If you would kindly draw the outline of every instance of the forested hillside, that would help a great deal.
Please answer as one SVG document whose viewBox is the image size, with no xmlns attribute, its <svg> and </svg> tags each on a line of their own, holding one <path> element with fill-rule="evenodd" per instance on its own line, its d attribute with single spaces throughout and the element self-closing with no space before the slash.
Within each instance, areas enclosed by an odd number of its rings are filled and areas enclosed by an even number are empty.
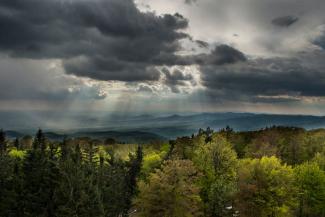
<svg viewBox="0 0 325 217">
<path fill-rule="evenodd" d="M 255 131 L 237 132 L 227 127 L 217 132 L 209 128 L 199 131 L 191 136 L 181 137 L 168 142 L 156 142 L 148 144 L 120 144 L 112 139 L 94 140 L 90 138 L 66 138 L 61 141 L 47 139 L 42 130 L 38 131 L 34 138 L 24 137 L 13 139 L 6 137 L 5 131 L 0 130 L 0 217 L 118 217 L 122 216 L 143 217 L 228 217 L 232 216 L 251 217 L 325 217 L 325 130 L 316 130 L 308 131 L 301 128 L 285 127 L 272 127 Z"/>
</svg>

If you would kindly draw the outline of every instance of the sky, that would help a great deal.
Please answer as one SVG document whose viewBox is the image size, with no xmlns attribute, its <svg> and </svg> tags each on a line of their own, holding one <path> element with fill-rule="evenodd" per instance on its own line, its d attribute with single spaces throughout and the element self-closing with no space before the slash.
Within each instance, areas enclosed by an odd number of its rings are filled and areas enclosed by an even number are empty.
<svg viewBox="0 0 325 217">
<path fill-rule="evenodd" d="M 246 112 L 325 115 L 325 0 L 28 0 L 0 0 L 0 111 L 27 111 L 68 112 L 147 113 L 229 112 Z"/>
</svg>

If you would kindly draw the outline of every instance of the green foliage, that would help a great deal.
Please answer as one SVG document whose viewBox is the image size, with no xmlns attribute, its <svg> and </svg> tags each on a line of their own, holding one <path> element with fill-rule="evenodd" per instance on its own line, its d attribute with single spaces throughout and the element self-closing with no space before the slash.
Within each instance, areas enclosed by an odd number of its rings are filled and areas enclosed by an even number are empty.
<svg viewBox="0 0 325 217">
<path fill-rule="evenodd" d="M 44 154 L 46 147 L 46 139 L 44 135 L 42 130 L 40 128 L 37 132 L 33 142 L 33 149 L 41 149 L 41 150 Z"/>
<path fill-rule="evenodd" d="M 144 178 L 146 177 L 152 172 L 156 169 L 160 168 L 161 165 L 164 160 L 168 158 L 168 154 L 170 150 L 170 146 L 169 144 L 165 144 L 161 146 L 159 151 L 155 150 L 153 150 L 147 151 L 147 152 L 143 159 L 142 172 L 142 176 L 143 174 Z"/>
<path fill-rule="evenodd" d="M 23 150 L 18 150 L 15 148 L 14 148 L 10 150 L 8 154 L 9 154 L 10 157 L 21 159 L 21 160 L 25 158 L 23 157 L 25 157 L 27 152 Z"/>
<path fill-rule="evenodd" d="M 196 165 L 203 174 L 200 181 L 202 189 L 201 194 L 203 200 L 205 204 L 205 211 L 207 216 L 223 216 L 232 215 L 227 207 L 231 206 L 233 197 L 236 190 L 236 180 L 237 160 L 236 153 L 232 149 L 231 145 L 227 142 L 225 138 L 215 133 L 210 139 L 210 142 L 207 143 L 198 147 L 195 153 L 194 161 Z"/>
<path fill-rule="evenodd" d="M 293 169 L 289 166 L 281 164 L 280 160 L 275 157 L 263 157 L 260 159 L 245 159 L 241 161 L 238 173 L 239 180 L 238 185 L 239 191 L 237 197 L 237 208 L 239 209 L 241 216 L 249 217 L 253 217 L 257 216 L 262 217 L 267 217 L 271 216 L 278 217 L 285 217 L 292 216 L 292 207 L 294 207 L 296 202 L 295 196 L 297 195 L 294 183 L 294 176 Z"/>
<path fill-rule="evenodd" d="M 32 147 L 33 139 L 31 136 L 25 135 L 27 136 L 22 137 L 20 141 L 20 145 L 22 149 L 30 149 Z"/>
<path fill-rule="evenodd" d="M 128 169 L 126 179 L 127 192 L 128 196 L 126 202 L 128 207 L 131 207 L 132 199 L 132 197 L 136 194 L 137 180 L 137 179 L 140 174 L 142 165 L 143 157 L 143 151 L 142 146 L 138 146 L 136 153 L 133 155 L 130 154 L 130 159 L 128 163 Z"/>
<path fill-rule="evenodd" d="M 0 155 L 0 216 L 9 216 L 11 210 L 12 202 L 15 198 L 12 191 L 13 191 L 13 185 L 12 187 L 14 177 L 13 164 L 13 160 L 8 156 L 4 154 Z"/>
<path fill-rule="evenodd" d="M 325 171 L 325 145 L 324 148 L 321 152 L 317 153 L 313 159 L 313 162 L 317 163 L 318 166 L 324 171 Z"/>
<path fill-rule="evenodd" d="M 27 136 L 14 140 L 6 139 L 4 131 L 0 130 L 0 216 L 9 217 L 89 217 L 153 216 L 170 217 L 194 216 L 219 217 L 235 216 L 250 217 L 325 217 L 325 130 L 306 131 L 300 128 L 282 127 L 273 127 L 251 132 L 236 132 L 228 127 L 216 133 L 211 129 L 201 130 L 195 135 L 179 138 L 167 144 L 157 142 L 143 146 L 132 144 L 117 144 L 106 140 L 107 146 L 101 141 L 84 138 L 65 139 L 61 142 L 54 142 L 46 139 L 43 132 L 39 130 L 34 138 Z"/>
<path fill-rule="evenodd" d="M 34 149 L 27 153 L 23 166 L 23 176 L 24 180 L 23 193 L 25 202 L 24 205 L 24 210 L 25 216 L 29 216 L 34 217 L 47 215 L 52 216 L 53 214 L 53 199 L 54 191 L 58 182 L 58 175 L 59 171 L 56 162 L 52 159 L 47 156 L 49 155 L 44 155 L 44 150 Z"/>
<path fill-rule="evenodd" d="M 105 216 L 110 216 L 114 217 L 127 215 L 130 207 L 129 200 L 128 188 L 126 180 L 127 168 L 126 163 L 118 159 L 113 162 L 110 166 L 101 168 L 100 175 L 100 183 L 99 187 L 101 191 L 102 202 L 104 207 L 105 212 Z"/>
<path fill-rule="evenodd" d="M 192 162 L 188 160 L 173 160 L 171 161 L 166 161 L 161 170 L 157 170 L 156 172 L 151 174 L 147 183 L 144 181 L 140 181 L 139 186 L 139 190 L 140 192 L 134 203 L 135 205 L 135 216 L 144 217 L 152 216 L 185 217 L 203 216 L 201 209 L 201 200 L 199 196 L 199 189 L 195 183 L 198 181 L 198 174 Z"/>
<path fill-rule="evenodd" d="M 262 130 L 250 132 L 240 132 L 233 135 L 230 140 L 234 147 L 240 157 L 243 156 L 255 158 L 260 158 L 264 156 L 276 156 L 286 163 L 292 165 L 296 165 L 312 159 L 316 153 L 320 152 L 325 146 L 325 131 L 321 130 L 305 131 L 304 129 L 292 127 L 274 127 L 268 128 Z M 242 147 L 244 147 L 244 156 Z"/>
<path fill-rule="evenodd" d="M 21 148 L 19 139 L 17 137 L 14 142 L 14 147 L 18 150 Z"/>
<path fill-rule="evenodd" d="M 191 158 L 193 151 L 194 146 L 193 142 L 190 137 L 181 137 L 176 140 L 173 145 L 173 151 L 172 153 L 174 158 L 183 159 L 187 159 Z"/>
<path fill-rule="evenodd" d="M 144 176 L 148 176 L 150 173 L 154 171 L 154 169 L 159 168 L 161 164 L 162 160 L 161 156 L 157 153 L 154 152 L 147 154 L 144 158 L 142 169 L 142 174 L 143 172 Z"/>
<path fill-rule="evenodd" d="M 307 162 L 295 168 L 296 183 L 298 187 L 299 191 L 298 196 L 299 194 L 299 206 L 298 213 L 300 217 L 321 217 L 325 216 L 325 172 L 315 163 L 309 163 Z"/>
<path fill-rule="evenodd" d="M 67 160 L 60 163 L 60 176 L 61 180 L 58 186 L 55 191 L 54 196 L 54 200 L 57 205 L 56 215 L 64 217 L 65 216 L 79 216 L 83 217 L 92 216 L 104 216 L 104 211 L 101 202 L 99 188 L 96 182 L 96 175 L 90 165 L 82 164 L 77 164 L 72 160 Z"/>
</svg>

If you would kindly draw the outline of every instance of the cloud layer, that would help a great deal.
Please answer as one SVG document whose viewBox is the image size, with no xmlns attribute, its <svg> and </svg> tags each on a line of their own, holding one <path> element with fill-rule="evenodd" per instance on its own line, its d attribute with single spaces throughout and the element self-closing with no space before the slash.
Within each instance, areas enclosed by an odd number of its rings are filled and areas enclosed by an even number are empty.
<svg viewBox="0 0 325 217">
<path fill-rule="evenodd" d="M 100 100 L 105 99 L 107 95 L 105 92 L 99 85 L 88 83 L 80 79 L 65 75 L 58 66 L 58 61 L 45 61 L 21 59 L 17 61 L 13 59 L 2 57 L 0 60 L 0 70 L 1 74 L 0 85 L 0 100 L 4 100 L 15 101 L 19 100 L 34 101 L 53 101 L 58 103 L 76 100 Z"/>
<path fill-rule="evenodd" d="M 295 58 L 279 58 L 255 59 L 245 63 L 222 67 L 217 67 L 205 66 L 201 67 L 203 84 L 207 87 L 208 93 L 214 97 L 218 97 L 224 100 L 242 100 L 250 102 L 259 101 L 265 101 L 265 99 L 275 102 L 279 100 L 298 100 L 303 97 L 325 97 L 325 65 L 317 61 L 317 59 L 310 59 L 310 56 L 303 55 Z M 319 59 L 325 58 L 325 54 L 319 54 L 314 56 L 322 55 Z"/>
<path fill-rule="evenodd" d="M 159 76 L 158 72 L 151 70 L 150 66 L 156 63 L 169 64 L 169 60 L 180 47 L 179 40 L 189 36 L 179 31 L 187 27 L 188 21 L 179 14 L 158 16 L 152 13 L 141 13 L 132 0 L 104 0 L 84 1 L 52 0 L 48 1 L 38 0 L 27 1 L 21 0 L 5 0 L 0 2 L 0 27 L 5 34 L 0 35 L 0 48 L 13 57 L 22 57 L 38 59 L 55 58 L 63 59 L 65 69 L 69 73 L 101 80 L 120 80 L 124 81 L 151 80 L 157 80 Z"/>
<path fill-rule="evenodd" d="M 90 100 L 103 101 L 109 105 L 111 94 L 116 94 L 115 99 L 122 98 L 133 100 L 137 94 L 155 97 L 158 102 L 164 96 L 164 103 L 178 101 L 171 97 L 188 97 L 189 102 L 200 94 L 207 96 L 207 104 L 234 102 L 245 103 L 284 103 L 322 100 L 325 96 L 325 14 L 325 2 L 321 0 L 300 1 L 288 0 L 169 0 L 136 0 L 55 0 L 1 0 L 0 5 L 0 30 L 4 34 L 0 34 L 0 100 L 40 100 L 54 102 L 80 100 Z M 53 62 L 57 63 L 57 69 L 48 69 Z M 143 9 L 138 5 L 147 5 Z"/>
</svg>

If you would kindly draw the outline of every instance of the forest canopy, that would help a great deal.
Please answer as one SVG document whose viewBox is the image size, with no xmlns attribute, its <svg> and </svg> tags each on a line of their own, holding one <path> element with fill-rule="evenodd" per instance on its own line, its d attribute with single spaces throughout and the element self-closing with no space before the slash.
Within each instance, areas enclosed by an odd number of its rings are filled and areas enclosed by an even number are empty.
<svg viewBox="0 0 325 217">
<path fill-rule="evenodd" d="M 42 130 L 38 130 L 34 138 L 24 137 L 12 140 L 7 138 L 4 131 L 0 130 L 0 216 L 53 217 L 75 216 L 86 217 L 116 217 L 123 216 L 146 217 L 152 216 L 163 217 L 225 217 L 230 216 L 259 217 L 325 217 L 325 130 L 308 131 L 300 128 L 284 127 L 274 127 L 248 132 L 236 132 L 229 127 L 216 132 L 209 128 L 205 130 L 201 129 L 195 134 L 166 142 L 139 145 L 135 144 L 121 144 L 109 138 L 102 141 L 89 138 L 66 138 L 60 142 L 47 139 Z"/>
</svg>

